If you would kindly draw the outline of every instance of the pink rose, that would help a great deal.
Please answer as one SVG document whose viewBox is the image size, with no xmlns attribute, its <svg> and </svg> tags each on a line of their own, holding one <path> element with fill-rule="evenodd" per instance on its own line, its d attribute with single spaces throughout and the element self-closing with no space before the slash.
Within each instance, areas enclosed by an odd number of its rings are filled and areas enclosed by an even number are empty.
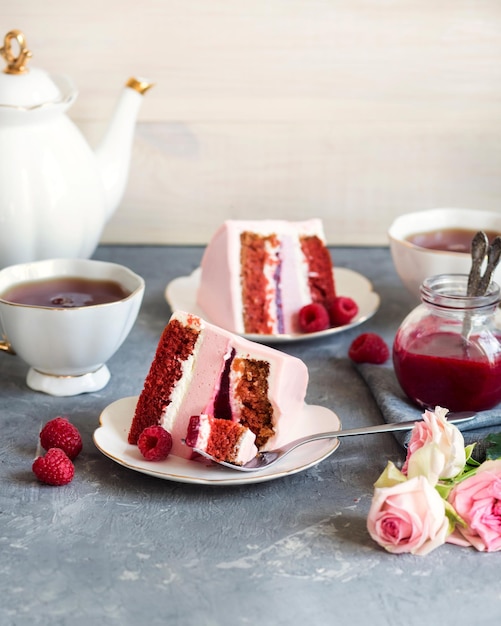
<svg viewBox="0 0 501 626">
<path fill-rule="evenodd" d="M 410 477 L 417 475 L 425 475 L 433 485 L 439 480 L 452 478 L 461 472 L 466 462 L 464 439 L 459 429 L 444 418 L 448 410 L 437 406 L 434 411 L 425 411 L 422 422 L 418 422 L 413 429 L 407 451 L 407 456 L 401 472 Z"/>
<path fill-rule="evenodd" d="M 450 493 L 448 500 L 465 523 L 466 528 L 459 525 L 447 541 L 461 545 L 471 545 L 480 551 L 501 551 L 501 460 L 487 461 L 482 464 L 474 475 L 457 484 Z"/>
<path fill-rule="evenodd" d="M 408 552 L 418 555 L 425 555 L 440 545 L 444 544 L 449 531 L 449 522 L 445 513 L 445 502 L 424 476 L 417 476 L 412 479 L 394 483 L 390 486 L 376 487 L 374 493 L 367 521 L 367 528 L 372 538 L 389 552 L 396 553 Z"/>
</svg>

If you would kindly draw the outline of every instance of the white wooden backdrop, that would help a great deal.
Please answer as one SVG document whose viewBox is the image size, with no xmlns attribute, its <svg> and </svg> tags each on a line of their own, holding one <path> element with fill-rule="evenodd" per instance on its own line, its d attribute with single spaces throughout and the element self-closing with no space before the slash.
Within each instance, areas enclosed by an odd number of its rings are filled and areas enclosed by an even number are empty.
<svg viewBox="0 0 501 626">
<path fill-rule="evenodd" d="M 394 217 L 403 212 L 445 205 L 501 211 L 501 0 L 175 0 L 8 0 L 0 0 L 0 35 L 14 28 L 22 29 L 34 54 L 32 64 L 52 71 L 71 75 L 79 89 L 79 98 L 69 113 L 93 144 L 97 143 L 122 85 L 130 75 L 147 76 L 157 84 L 145 97 L 134 141 L 130 178 L 124 199 L 104 231 L 103 242 L 204 243 L 224 218 L 323 218 L 329 243 L 387 244 L 386 230 Z"/>
</svg>

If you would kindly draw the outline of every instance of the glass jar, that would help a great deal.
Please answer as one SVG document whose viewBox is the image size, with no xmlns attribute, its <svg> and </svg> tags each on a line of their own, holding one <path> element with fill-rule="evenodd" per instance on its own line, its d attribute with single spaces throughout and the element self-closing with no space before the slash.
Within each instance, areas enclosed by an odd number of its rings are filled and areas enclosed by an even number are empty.
<svg viewBox="0 0 501 626">
<path fill-rule="evenodd" d="M 468 275 L 443 274 L 426 279 L 421 286 L 421 304 L 406 317 L 397 331 L 393 346 L 393 364 L 398 381 L 408 397 L 422 408 L 433 408 L 438 405 L 452 411 L 479 411 L 491 408 L 501 401 L 501 330 L 496 328 L 495 318 L 497 307 L 501 300 L 500 287 L 492 282 L 484 296 L 467 296 Z"/>
</svg>

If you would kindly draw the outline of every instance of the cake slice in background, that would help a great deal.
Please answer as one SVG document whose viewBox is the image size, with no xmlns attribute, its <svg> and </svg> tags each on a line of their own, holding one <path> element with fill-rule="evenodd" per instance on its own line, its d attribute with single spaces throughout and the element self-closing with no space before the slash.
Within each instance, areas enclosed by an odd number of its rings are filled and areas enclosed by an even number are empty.
<svg viewBox="0 0 501 626">
<path fill-rule="evenodd" d="M 205 250 L 201 264 L 201 277 L 197 295 L 197 304 L 210 321 L 230 331 L 241 334 L 288 334 L 300 332 L 298 314 L 303 306 L 317 302 L 328 308 L 335 296 L 335 289 L 332 259 L 326 247 L 322 221 L 318 219 L 296 222 L 273 220 L 249 221 L 226 221 L 214 235 Z"/>
<path fill-rule="evenodd" d="M 301 360 L 269 347 L 245 339 L 211 324 L 190 313 L 175 311 L 159 340 L 155 356 L 138 400 L 128 436 L 128 442 L 135 445 L 140 434 L 147 426 L 160 425 L 172 434 L 173 440 L 172 454 L 186 458 L 192 458 L 192 450 L 184 444 L 191 416 L 209 415 L 219 419 L 229 419 L 248 427 L 255 435 L 257 449 L 262 450 L 276 447 L 292 439 L 291 432 L 303 409 L 308 381 L 308 370 Z"/>
</svg>

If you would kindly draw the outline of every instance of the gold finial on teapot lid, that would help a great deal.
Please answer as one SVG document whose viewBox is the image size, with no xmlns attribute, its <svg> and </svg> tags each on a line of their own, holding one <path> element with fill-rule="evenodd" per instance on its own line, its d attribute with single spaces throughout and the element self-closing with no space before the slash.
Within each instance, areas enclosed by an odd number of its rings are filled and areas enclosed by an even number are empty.
<svg viewBox="0 0 501 626">
<path fill-rule="evenodd" d="M 32 53 L 26 46 L 26 41 L 23 33 L 19 30 L 12 30 L 5 35 L 4 42 L 4 46 L 0 49 L 0 53 L 7 62 L 7 67 L 4 68 L 4 73 L 13 74 L 21 74 L 29 71 L 26 65 L 27 60 L 32 57 Z M 19 47 L 19 52 L 17 56 L 13 52 L 11 44 L 12 40 L 16 40 Z"/>
</svg>

